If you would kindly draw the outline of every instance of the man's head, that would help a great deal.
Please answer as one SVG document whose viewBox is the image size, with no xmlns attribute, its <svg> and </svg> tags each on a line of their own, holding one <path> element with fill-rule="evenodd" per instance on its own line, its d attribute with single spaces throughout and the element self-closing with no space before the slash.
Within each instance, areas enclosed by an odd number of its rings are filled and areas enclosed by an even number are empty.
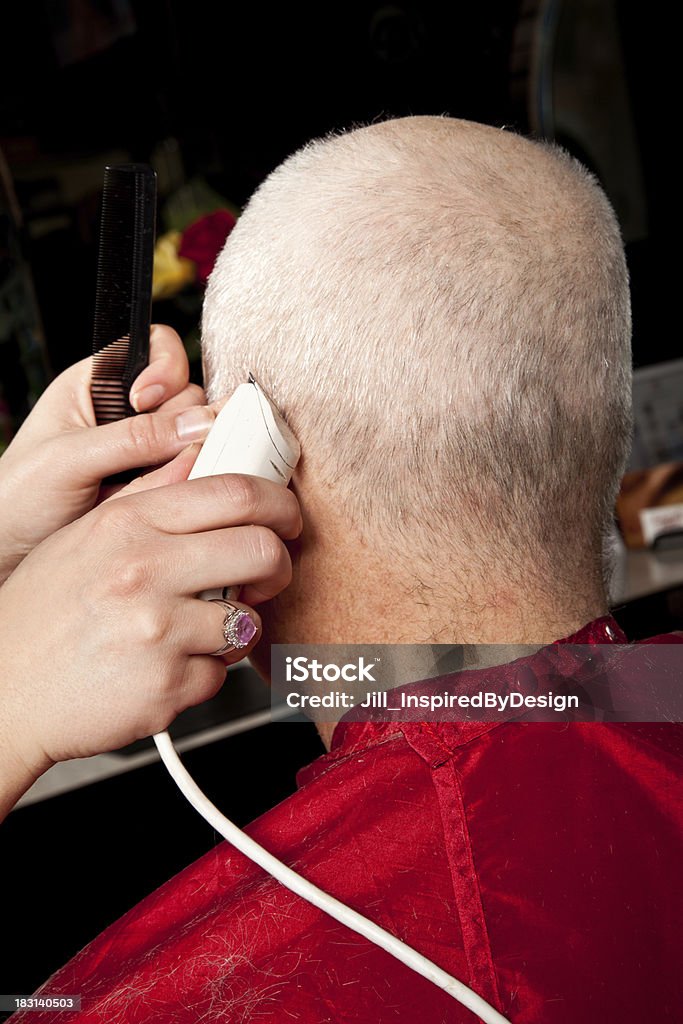
<svg viewBox="0 0 683 1024">
<path fill-rule="evenodd" d="M 403 578 L 425 598 L 425 580 L 448 580 L 449 570 L 474 593 L 481 583 L 505 582 L 505 594 L 545 594 L 550 601 L 571 601 L 577 590 L 600 588 L 603 539 L 628 450 L 630 433 L 630 317 L 627 276 L 618 225 L 606 198 L 592 177 L 566 153 L 500 130 L 446 118 L 415 117 L 378 124 L 310 144 L 279 167 L 256 192 L 218 260 L 207 291 L 203 323 L 206 377 L 212 399 L 231 392 L 251 371 L 279 405 L 302 444 L 303 460 L 298 482 L 304 509 L 311 508 L 312 536 L 350 529 L 362 564 L 363 547 L 391 578 Z"/>
</svg>

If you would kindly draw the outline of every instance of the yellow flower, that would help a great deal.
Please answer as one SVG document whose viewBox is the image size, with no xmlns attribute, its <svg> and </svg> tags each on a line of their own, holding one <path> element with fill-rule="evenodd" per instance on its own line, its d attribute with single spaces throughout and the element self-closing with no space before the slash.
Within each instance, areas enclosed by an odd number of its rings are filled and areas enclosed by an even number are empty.
<svg viewBox="0 0 683 1024">
<path fill-rule="evenodd" d="M 153 286 L 152 291 L 153 299 L 164 299 L 172 297 L 195 279 L 195 264 L 190 260 L 178 256 L 178 251 L 182 235 L 177 231 L 171 231 L 158 238 L 155 246 L 153 270 Z"/>
</svg>

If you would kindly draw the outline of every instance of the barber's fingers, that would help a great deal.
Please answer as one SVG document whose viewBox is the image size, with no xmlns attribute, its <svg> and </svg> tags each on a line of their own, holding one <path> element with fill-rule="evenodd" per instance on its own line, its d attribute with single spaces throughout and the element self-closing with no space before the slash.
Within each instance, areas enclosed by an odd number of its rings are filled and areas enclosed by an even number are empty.
<svg viewBox="0 0 683 1024">
<path fill-rule="evenodd" d="M 67 432 L 53 440 L 54 456 L 64 464 L 69 463 L 73 468 L 73 479 L 89 483 L 126 470 L 164 463 L 178 454 L 192 442 L 205 438 L 214 422 L 213 412 L 207 407 L 199 406 L 181 412 L 161 410 L 155 413 L 133 416 L 94 428 L 83 428 Z"/>
<path fill-rule="evenodd" d="M 124 487 L 119 486 L 103 497 L 119 497 L 186 480 L 202 447 L 203 438 L 187 446 L 179 455 L 162 466 L 150 470 L 137 477 Z M 212 427 L 215 418 L 228 399 L 227 396 L 207 405 L 202 389 L 195 385 L 189 385 L 181 394 L 165 403 L 163 408 L 164 412 L 172 411 L 177 407 L 181 410 L 184 436 L 196 421 L 199 431 L 203 433 L 203 426 L 206 422 Z"/>
<path fill-rule="evenodd" d="M 209 654 L 219 657 L 225 665 L 237 663 L 249 654 L 261 637 L 261 619 L 254 609 L 240 602 L 234 601 L 226 602 L 206 601 L 197 597 L 182 599 L 178 607 L 178 641 L 184 654 Z M 215 653 L 231 642 L 223 635 L 223 627 L 227 617 L 230 627 L 242 646 L 230 643 L 231 649 L 221 655 Z"/>
<path fill-rule="evenodd" d="M 126 486 L 117 488 L 115 496 L 119 497 L 182 481 L 187 479 L 205 439 L 205 430 L 207 424 L 211 428 L 219 412 L 228 399 L 227 395 L 207 405 L 203 390 L 196 385 L 189 385 L 182 393 L 164 404 L 163 411 L 168 412 L 179 408 L 181 414 L 176 421 L 176 429 L 180 419 L 182 426 L 182 437 L 192 433 L 193 424 L 197 424 L 197 432 L 204 435 L 195 441 L 164 465 L 150 470 L 137 477 Z"/>
<path fill-rule="evenodd" d="M 152 325 L 150 333 L 150 354 L 149 363 L 132 384 L 130 395 L 130 403 L 137 412 L 147 411 L 158 406 L 163 402 L 182 392 L 189 380 L 189 364 L 183 344 L 179 336 L 172 328 L 162 325 Z"/>
<path fill-rule="evenodd" d="M 302 520 L 298 502 L 292 490 L 259 477 L 241 474 L 223 474 L 174 484 L 167 487 L 156 487 L 143 493 L 118 496 L 115 505 L 122 515 L 127 512 L 156 529 L 169 534 L 188 534 L 220 529 L 224 527 L 257 524 L 268 527 L 284 539 L 291 539 L 301 534 Z"/>
<path fill-rule="evenodd" d="M 248 585 L 249 603 L 257 603 L 274 597 L 290 583 L 292 572 L 291 559 L 286 547 L 276 534 L 265 526 L 250 525 L 234 527 L 170 539 L 157 549 L 160 560 L 158 571 L 169 577 L 170 586 L 178 593 L 190 596 L 206 590 L 231 586 Z M 154 566 L 149 566 L 150 576 Z"/>
<path fill-rule="evenodd" d="M 65 430 L 80 426 L 89 427 L 93 425 L 93 411 L 90 390 L 94 357 L 91 355 L 73 364 L 57 376 L 50 384 L 37 403 L 41 410 L 40 417 L 30 416 L 25 423 L 29 429 L 23 433 L 45 433 L 44 421 L 49 424 L 52 432 L 61 433 Z M 132 386 L 131 393 L 136 395 L 133 407 L 141 411 L 147 411 L 182 393 L 189 381 L 189 368 L 187 356 L 181 340 L 172 328 L 161 325 L 153 325 L 150 337 L 150 363 L 141 373 Z M 149 386 L 159 386 L 162 390 L 149 392 L 143 397 L 141 392 Z"/>
<path fill-rule="evenodd" d="M 171 635 L 174 648 L 183 658 L 183 669 L 181 683 L 174 686 L 173 701 L 177 713 L 185 708 L 197 705 L 215 696 L 225 683 L 227 666 L 238 662 L 247 657 L 261 637 L 261 619 L 252 608 L 238 602 L 228 602 L 228 606 L 194 597 L 180 600 L 176 605 L 175 620 Z M 237 629 L 241 638 L 248 641 L 241 647 L 235 647 L 220 655 L 214 653 L 226 645 L 224 626 L 226 617 L 233 612 L 233 628 Z"/>
<path fill-rule="evenodd" d="M 219 693 L 226 681 L 227 666 L 220 658 L 207 655 L 200 655 L 187 659 L 182 682 L 175 696 L 175 701 L 178 713 L 186 708 L 197 706 L 214 697 Z"/>
</svg>

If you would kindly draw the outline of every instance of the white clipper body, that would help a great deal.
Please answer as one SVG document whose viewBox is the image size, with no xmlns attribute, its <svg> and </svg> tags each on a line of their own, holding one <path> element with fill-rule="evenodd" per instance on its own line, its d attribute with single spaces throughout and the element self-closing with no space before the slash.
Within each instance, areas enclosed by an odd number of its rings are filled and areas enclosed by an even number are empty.
<svg viewBox="0 0 683 1024">
<path fill-rule="evenodd" d="M 262 477 L 287 486 L 300 456 L 300 445 L 275 406 L 250 374 L 249 382 L 239 386 L 220 412 L 206 439 L 189 475 L 189 479 L 227 473 L 239 473 Z"/>
<path fill-rule="evenodd" d="M 250 374 L 249 382 L 240 385 L 220 411 L 206 439 L 190 473 L 188 479 L 228 473 L 238 473 L 266 478 L 284 486 L 288 484 L 300 456 L 300 445 L 276 407 Z M 200 596 L 205 599 L 236 599 L 239 593 L 239 586 L 203 591 Z"/>
</svg>

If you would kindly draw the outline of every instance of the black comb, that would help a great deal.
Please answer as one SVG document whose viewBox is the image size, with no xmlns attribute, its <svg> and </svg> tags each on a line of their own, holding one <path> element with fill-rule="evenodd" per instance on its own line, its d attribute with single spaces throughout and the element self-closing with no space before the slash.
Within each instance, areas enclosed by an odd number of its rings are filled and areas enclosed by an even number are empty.
<svg viewBox="0 0 683 1024">
<path fill-rule="evenodd" d="M 156 205 L 156 173 L 147 165 L 127 164 L 105 167 L 95 306 L 91 392 L 97 424 L 107 423 L 135 414 L 127 397 L 132 383 L 149 361 L 149 344 Z"/>
</svg>

